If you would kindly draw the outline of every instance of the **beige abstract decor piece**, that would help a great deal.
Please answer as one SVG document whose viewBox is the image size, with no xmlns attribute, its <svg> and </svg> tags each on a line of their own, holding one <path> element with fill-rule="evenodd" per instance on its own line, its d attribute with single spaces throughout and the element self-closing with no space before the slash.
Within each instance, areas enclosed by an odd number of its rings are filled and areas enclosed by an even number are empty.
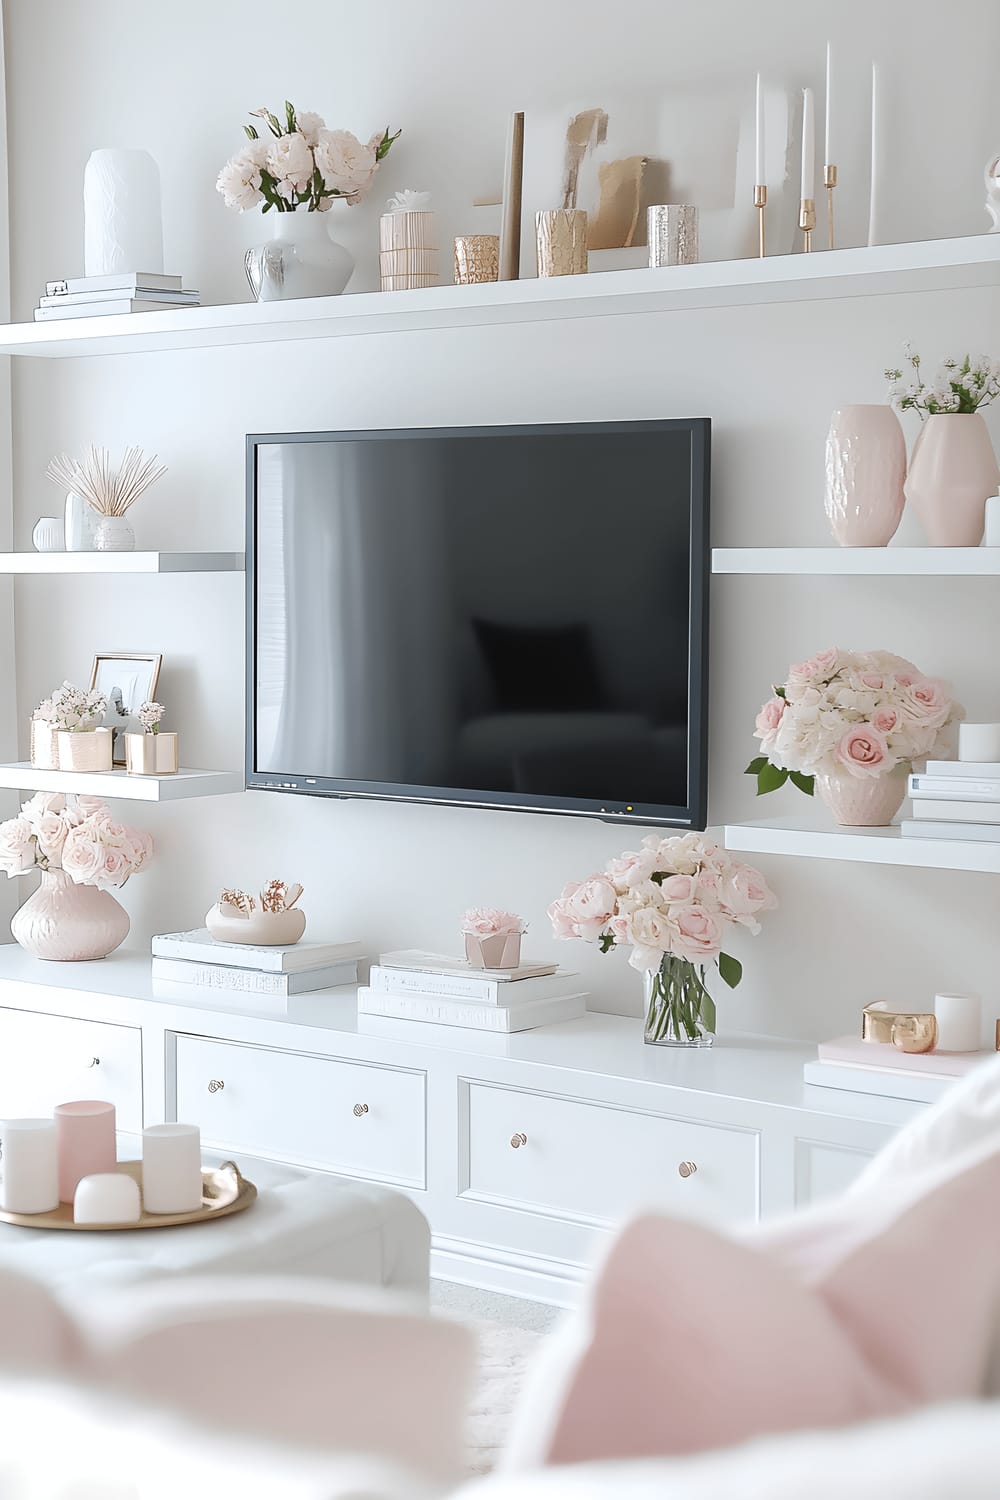
<svg viewBox="0 0 1000 1500">
<path fill-rule="evenodd" d="M 647 211 L 647 236 L 650 266 L 655 267 L 697 263 L 699 257 L 698 210 L 695 206 L 683 204 L 650 205 Z"/>
<path fill-rule="evenodd" d="M 539 277 L 584 274 L 588 269 L 588 225 L 586 212 L 579 209 L 540 210 L 536 216 L 536 243 L 537 273 Z"/>
<path fill-rule="evenodd" d="M 456 285 L 463 285 L 498 281 L 499 277 L 500 239 L 499 235 L 475 234 L 456 237 L 454 241 L 454 279 Z"/>
<path fill-rule="evenodd" d="M 224 888 L 217 903 L 206 914 L 206 925 L 215 941 L 264 946 L 284 946 L 296 944 L 305 932 L 306 916 L 296 904 L 304 891 L 302 885 L 272 878 L 256 898 L 236 888 Z"/>
<path fill-rule="evenodd" d="M 524 134 L 524 112 L 520 111 L 512 114 L 508 130 L 504 167 L 504 176 L 501 207 L 501 225 L 498 280 L 519 279 L 522 223 L 522 189 Z"/>
<path fill-rule="evenodd" d="M 430 206 L 430 194 L 403 189 L 390 199 L 380 219 L 380 267 L 381 289 L 385 291 L 409 290 L 437 285 L 439 278 L 436 216 Z"/>
</svg>

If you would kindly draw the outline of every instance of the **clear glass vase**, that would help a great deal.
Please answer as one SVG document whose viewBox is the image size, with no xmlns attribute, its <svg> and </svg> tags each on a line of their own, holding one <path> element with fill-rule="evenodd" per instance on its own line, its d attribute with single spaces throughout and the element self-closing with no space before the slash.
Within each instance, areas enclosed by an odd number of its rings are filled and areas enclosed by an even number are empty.
<svg viewBox="0 0 1000 1500">
<path fill-rule="evenodd" d="M 658 970 L 644 974 L 646 1009 L 644 1040 L 647 1044 L 680 1047 L 708 1047 L 714 1043 L 716 1023 L 715 1004 L 706 988 L 704 968 L 670 955 L 665 955 Z"/>
</svg>

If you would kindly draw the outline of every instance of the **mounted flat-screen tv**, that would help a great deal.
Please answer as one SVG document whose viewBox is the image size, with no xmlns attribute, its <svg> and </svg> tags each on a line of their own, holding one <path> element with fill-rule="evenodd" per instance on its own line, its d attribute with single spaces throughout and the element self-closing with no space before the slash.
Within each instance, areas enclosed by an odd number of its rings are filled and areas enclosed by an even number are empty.
<svg viewBox="0 0 1000 1500">
<path fill-rule="evenodd" d="M 496 427 L 251 435 L 247 439 L 248 515 L 247 786 L 317 795 L 475 805 L 699 828 L 705 825 L 710 420 L 690 419 Z"/>
</svg>

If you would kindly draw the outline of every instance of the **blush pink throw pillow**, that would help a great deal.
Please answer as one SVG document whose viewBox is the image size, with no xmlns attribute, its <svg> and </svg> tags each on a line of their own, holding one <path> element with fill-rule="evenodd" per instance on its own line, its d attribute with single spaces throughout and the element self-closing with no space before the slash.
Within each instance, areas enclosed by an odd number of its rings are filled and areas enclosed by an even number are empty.
<svg viewBox="0 0 1000 1500">
<path fill-rule="evenodd" d="M 992 1150 L 925 1175 L 888 1184 L 738 1241 L 688 1223 L 648 1215 L 634 1222 L 618 1237 L 592 1289 L 587 1315 L 542 1425 L 535 1411 L 533 1441 L 515 1452 L 514 1465 L 681 1454 L 730 1445 L 761 1434 L 848 1424 L 934 1402 L 982 1394 L 1000 1288 L 1000 1151 Z"/>
</svg>

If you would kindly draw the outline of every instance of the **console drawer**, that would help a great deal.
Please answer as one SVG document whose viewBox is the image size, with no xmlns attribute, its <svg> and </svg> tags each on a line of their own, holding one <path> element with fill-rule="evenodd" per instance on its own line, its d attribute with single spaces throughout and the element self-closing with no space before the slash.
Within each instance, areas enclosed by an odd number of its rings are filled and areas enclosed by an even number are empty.
<svg viewBox="0 0 1000 1500">
<path fill-rule="evenodd" d="M 425 1187 L 425 1073 L 189 1036 L 176 1036 L 176 1119 L 200 1125 L 205 1141 L 213 1145 L 418 1188 Z"/>
<path fill-rule="evenodd" d="M 117 1129 L 138 1134 L 143 1127 L 141 1033 L 137 1028 L 35 1012 L 0 1008 L 0 1115 L 11 1117 L 48 1116 L 57 1104 L 79 1099 L 101 1099 L 115 1104 Z"/>
<path fill-rule="evenodd" d="M 651 1205 L 695 1219 L 719 1222 L 758 1216 L 758 1135 L 752 1130 L 716 1125 L 545 1094 L 466 1081 L 462 1084 L 465 1146 L 460 1185 L 463 1196 L 594 1224 L 613 1223 L 637 1207 Z"/>
</svg>

